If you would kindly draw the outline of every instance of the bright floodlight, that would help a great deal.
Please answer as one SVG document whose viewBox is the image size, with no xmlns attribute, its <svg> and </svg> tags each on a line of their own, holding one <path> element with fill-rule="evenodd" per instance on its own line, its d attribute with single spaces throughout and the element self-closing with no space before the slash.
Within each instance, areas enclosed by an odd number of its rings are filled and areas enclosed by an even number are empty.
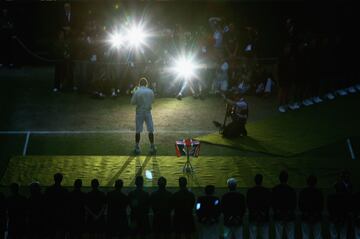
<svg viewBox="0 0 360 239">
<path fill-rule="evenodd" d="M 127 42 L 133 47 L 137 48 L 145 43 L 147 36 L 147 35 L 143 28 L 140 26 L 133 25 L 133 26 L 128 29 L 126 39 L 127 37 Z"/>
<path fill-rule="evenodd" d="M 195 76 L 195 72 L 197 67 L 196 65 L 191 58 L 183 57 L 178 58 L 180 59 L 175 60 L 175 64 L 173 68 L 174 72 L 176 73 L 178 78 L 183 78 L 187 80 L 190 79 Z"/>
<path fill-rule="evenodd" d="M 124 38 L 121 33 L 115 32 L 117 33 L 115 33 L 111 35 L 109 40 L 111 45 L 113 46 L 111 47 L 117 48 L 117 49 L 121 47 L 122 46 L 124 42 Z"/>
</svg>

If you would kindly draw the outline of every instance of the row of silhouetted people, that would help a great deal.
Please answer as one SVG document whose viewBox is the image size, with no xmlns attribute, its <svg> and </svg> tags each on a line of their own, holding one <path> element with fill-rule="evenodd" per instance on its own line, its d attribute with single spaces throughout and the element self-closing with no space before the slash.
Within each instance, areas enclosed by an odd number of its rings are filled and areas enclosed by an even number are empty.
<svg viewBox="0 0 360 239">
<path fill-rule="evenodd" d="M 80 179 L 75 180 L 73 190 L 69 191 L 61 185 L 63 176 L 60 172 L 54 175 L 54 184 L 46 189 L 43 194 L 39 183 L 31 183 L 30 188 L 30 193 L 27 198 L 19 193 L 19 185 L 15 183 L 10 185 L 10 194 L 7 198 L 0 192 L 0 217 L 1 239 L 5 234 L 9 238 L 83 238 L 84 235 L 93 238 L 150 238 L 150 231 L 153 238 L 171 238 L 172 233 L 177 238 L 192 238 L 197 231 L 198 238 L 210 239 L 215 238 L 244 238 L 244 215 L 248 210 L 248 222 L 249 238 L 269 239 L 269 230 L 270 222 L 274 223 L 276 239 L 282 239 L 284 232 L 287 239 L 295 239 L 295 222 L 299 211 L 301 222 L 302 239 L 312 238 L 317 239 L 322 238 L 324 233 L 321 226 L 324 221 L 324 211 L 328 213 L 329 234 L 332 239 L 339 238 L 344 239 L 348 236 L 360 239 L 360 211 L 359 207 L 360 193 L 353 193 L 348 171 L 344 171 L 340 179 L 335 185 L 335 192 L 327 195 L 326 200 L 321 190 L 316 187 L 317 177 L 311 174 L 307 179 L 307 186 L 298 193 L 287 184 L 288 176 L 287 171 L 282 171 L 279 176 L 280 183 L 271 189 L 262 186 L 263 177 L 259 174 L 255 176 L 255 186 L 248 189 L 246 196 L 237 190 L 237 179 L 231 178 L 227 181 L 228 191 L 220 197 L 215 196 L 215 187 L 211 185 L 206 185 L 204 195 L 196 198 L 193 192 L 187 188 L 187 180 L 184 176 L 179 178 L 179 189 L 173 193 L 166 189 L 167 180 L 163 177 L 158 178 L 158 189 L 150 193 L 143 189 L 144 180 L 142 176 L 137 176 L 135 180 L 136 188 L 127 194 L 122 191 L 124 181 L 120 179 L 115 182 L 115 189 L 106 194 L 99 189 L 99 182 L 96 178 L 91 181 L 91 191 L 86 193 L 82 191 L 82 183 Z M 150 209 L 153 213 L 150 221 Z M 327 206 L 325 211 L 325 201 Z"/>
</svg>

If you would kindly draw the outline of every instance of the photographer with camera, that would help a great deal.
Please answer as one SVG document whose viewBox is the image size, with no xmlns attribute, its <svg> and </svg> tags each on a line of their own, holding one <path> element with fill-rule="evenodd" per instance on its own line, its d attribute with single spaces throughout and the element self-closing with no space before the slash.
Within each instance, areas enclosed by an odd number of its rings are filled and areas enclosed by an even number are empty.
<svg viewBox="0 0 360 239">
<path fill-rule="evenodd" d="M 230 91 L 230 95 L 229 97 L 224 94 L 222 96 L 226 102 L 226 112 L 224 121 L 223 125 L 216 121 L 212 121 L 216 127 L 220 129 L 220 133 L 226 138 L 235 138 L 241 136 L 247 136 L 247 131 L 245 125 L 247 121 L 248 115 L 248 104 L 242 96 L 241 92 L 235 91 Z M 232 122 L 227 125 L 226 124 L 227 119 L 230 115 Z"/>
</svg>

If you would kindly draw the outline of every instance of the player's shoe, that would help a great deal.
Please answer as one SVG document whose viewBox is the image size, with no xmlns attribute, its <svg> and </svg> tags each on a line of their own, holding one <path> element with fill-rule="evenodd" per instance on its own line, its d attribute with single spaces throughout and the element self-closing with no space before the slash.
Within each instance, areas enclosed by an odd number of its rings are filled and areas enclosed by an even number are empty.
<svg viewBox="0 0 360 239">
<path fill-rule="evenodd" d="M 134 153 L 136 155 L 140 155 L 141 151 L 139 146 L 135 146 Z"/>
<path fill-rule="evenodd" d="M 314 102 L 310 99 L 306 99 L 301 103 L 305 106 L 309 106 L 314 104 Z"/>
<path fill-rule="evenodd" d="M 180 94 L 179 93 L 176 97 L 177 100 L 182 100 L 182 95 Z"/>
<path fill-rule="evenodd" d="M 296 109 L 300 109 L 301 107 L 301 105 L 297 102 L 295 102 L 294 105 Z"/>
<path fill-rule="evenodd" d="M 347 87 L 347 91 L 350 93 L 356 93 L 356 90 L 354 86 L 352 86 L 348 88 Z"/>
<path fill-rule="evenodd" d="M 325 96 L 325 98 L 329 99 L 327 100 L 331 100 L 335 99 L 335 95 L 331 93 L 327 93 Z"/>
<path fill-rule="evenodd" d="M 279 106 L 278 109 L 279 112 L 284 113 L 287 111 L 285 106 Z"/>
<path fill-rule="evenodd" d="M 316 103 L 320 103 L 324 101 L 318 96 L 314 97 L 313 98 L 313 102 Z"/>
<path fill-rule="evenodd" d="M 348 94 L 345 90 L 341 89 L 339 90 L 337 90 L 336 93 L 340 96 L 346 96 Z"/>
<path fill-rule="evenodd" d="M 157 151 L 157 149 L 155 145 L 151 145 L 150 148 L 150 152 L 149 150 L 150 155 L 156 155 Z"/>
<path fill-rule="evenodd" d="M 300 106 L 296 101 L 295 103 L 289 104 L 289 109 L 294 110 L 296 110 L 300 108 Z"/>
</svg>

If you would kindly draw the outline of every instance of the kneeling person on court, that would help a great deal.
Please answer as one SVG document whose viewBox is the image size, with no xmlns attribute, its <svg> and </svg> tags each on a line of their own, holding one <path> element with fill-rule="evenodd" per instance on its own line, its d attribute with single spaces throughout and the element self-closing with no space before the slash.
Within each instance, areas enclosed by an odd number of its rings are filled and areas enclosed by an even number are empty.
<svg viewBox="0 0 360 239">
<path fill-rule="evenodd" d="M 247 131 L 245 127 L 247 121 L 248 115 L 248 104 L 239 92 L 234 92 L 231 99 L 226 97 L 223 93 L 222 95 L 227 105 L 226 113 L 224 123 L 222 126 L 218 121 L 213 121 L 216 127 L 220 128 L 220 133 L 226 138 L 235 138 L 241 136 L 247 136 Z M 233 121 L 226 125 L 226 119 L 230 116 Z"/>
<path fill-rule="evenodd" d="M 154 100 L 154 93 L 151 89 L 147 87 L 148 85 L 148 81 L 145 77 L 141 77 L 139 81 L 139 87 L 134 93 L 131 100 L 131 104 L 136 105 L 136 130 L 135 139 L 136 143 L 134 152 L 136 154 L 140 154 L 140 148 L 139 144 L 140 140 L 140 134 L 143 130 L 143 125 L 145 121 L 150 143 L 151 144 L 150 149 L 150 154 L 156 154 L 156 148 L 154 142 L 154 133 L 153 135 L 154 130 L 152 116 L 151 114 L 152 104 Z"/>
</svg>

